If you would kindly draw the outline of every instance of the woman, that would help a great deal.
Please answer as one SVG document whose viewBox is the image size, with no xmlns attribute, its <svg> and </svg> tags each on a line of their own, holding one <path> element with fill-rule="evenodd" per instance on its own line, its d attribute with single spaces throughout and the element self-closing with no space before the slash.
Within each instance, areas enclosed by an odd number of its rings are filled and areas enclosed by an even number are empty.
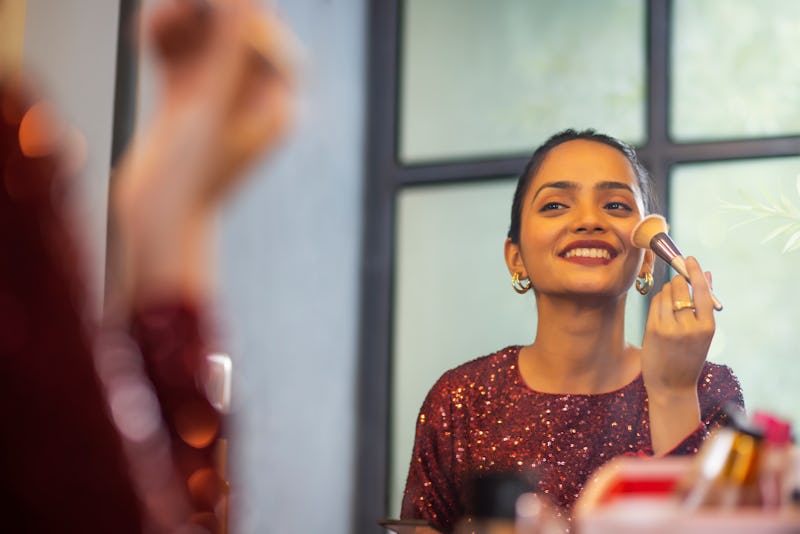
<svg viewBox="0 0 800 534">
<path fill-rule="evenodd" d="M 744 408 L 738 380 L 727 367 L 705 362 L 715 328 L 709 274 L 704 274 L 694 257 L 687 260 L 693 290 L 682 277 L 675 277 L 653 296 L 641 349 L 624 342 L 624 317 L 627 292 L 634 283 L 643 295 L 651 290 L 654 253 L 635 248 L 628 240 L 632 229 L 652 208 L 648 175 L 629 146 L 611 137 L 594 132 L 568 130 L 555 135 L 536 150 L 517 184 L 504 256 L 517 292 L 534 291 L 539 323 L 532 345 L 512 346 L 447 371 L 431 389 L 421 409 L 402 509 L 403 518 L 425 518 L 441 531 L 449 531 L 465 512 L 466 481 L 473 475 L 487 472 L 532 470 L 538 473 L 540 489 L 567 511 L 574 504 L 590 474 L 607 460 L 622 454 L 656 455 L 694 454 L 711 427 L 725 422 L 724 406 L 730 401 Z"/>
</svg>

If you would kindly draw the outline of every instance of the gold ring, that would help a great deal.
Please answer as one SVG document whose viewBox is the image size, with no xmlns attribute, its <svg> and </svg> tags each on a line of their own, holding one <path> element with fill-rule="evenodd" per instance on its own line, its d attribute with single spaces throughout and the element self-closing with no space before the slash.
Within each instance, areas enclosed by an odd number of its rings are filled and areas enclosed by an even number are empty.
<svg viewBox="0 0 800 534">
<path fill-rule="evenodd" d="M 676 312 L 687 309 L 694 309 L 694 303 L 691 301 L 687 301 L 677 300 L 673 302 L 673 311 Z"/>
</svg>

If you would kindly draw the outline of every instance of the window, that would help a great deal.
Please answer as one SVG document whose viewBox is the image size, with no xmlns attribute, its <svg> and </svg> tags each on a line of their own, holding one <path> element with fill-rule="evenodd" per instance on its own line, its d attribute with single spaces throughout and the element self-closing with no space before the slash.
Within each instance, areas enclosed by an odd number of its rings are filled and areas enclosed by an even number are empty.
<svg viewBox="0 0 800 534">
<path fill-rule="evenodd" d="M 724 0 L 678 0 L 674 2 L 671 48 L 672 112 L 670 116 L 670 133 L 677 141 L 693 141 L 713 139 L 731 139 L 800 134 L 800 62 L 794 53 L 800 34 L 800 3 L 789 0 L 770 0 L 755 2 L 731 2 Z"/>
<path fill-rule="evenodd" d="M 567 126 L 590 125 L 603 130 L 613 129 L 618 136 L 638 145 L 644 138 L 644 3 L 640 0 L 606 0 L 602 2 L 553 2 L 549 0 L 504 0 L 502 6 L 482 0 L 405 0 L 401 10 L 399 105 L 399 159 L 405 164 L 514 154 L 526 155 L 538 141 Z M 568 106 L 553 103 L 570 102 Z"/>
<path fill-rule="evenodd" d="M 713 275 L 714 291 L 726 307 L 716 317 L 716 332 L 708 357 L 712 361 L 730 365 L 741 381 L 748 410 L 768 410 L 794 419 L 795 428 L 800 427 L 796 407 L 800 397 L 794 380 L 797 373 L 780 371 L 798 366 L 796 333 L 800 311 L 800 287 L 795 281 L 800 268 L 800 253 L 782 252 L 792 234 L 800 230 L 800 192 L 797 187 L 800 174 L 800 157 L 786 157 L 676 165 L 670 178 L 670 209 L 671 233 L 685 254 L 694 254 Z M 777 209 L 772 212 L 758 210 L 758 204 Z"/>
</svg>

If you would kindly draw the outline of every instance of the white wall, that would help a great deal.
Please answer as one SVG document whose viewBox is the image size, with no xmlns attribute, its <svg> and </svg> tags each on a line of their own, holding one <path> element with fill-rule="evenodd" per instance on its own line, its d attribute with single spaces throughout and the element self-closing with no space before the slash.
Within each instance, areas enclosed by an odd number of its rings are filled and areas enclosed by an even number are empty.
<svg viewBox="0 0 800 534">
<path fill-rule="evenodd" d="M 48 0 L 27 0 L 23 55 L 25 67 L 39 80 L 69 121 L 79 129 L 86 138 L 89 149 L 87 166 L 75 188 L 79 220 L 88 239 L 86 243 L 93 283 L 89 289 L 95 292 L 95 301 L 98 312 L 102 290 L 102 274 L 105 264 L 106 223 L 111 141 L 118 18 L 119 5 L 117 1 L 101 0 L 72 0 L 68 2 Z"/>
<path fill-rule="evenodd" d="M 243 496 L 240 533 L 349 533 L 352 504 L 358 313 L 358 295 L 362 198 L 363 123 L 365 108 L 365 1 L 286 0 L 279 3 L 279 9 L 307 48 L 308 60 L 302 93 L 303 113 L 295 133 L 278 157 L 257 170 L 260 179 L 241 195 L 225 220 L 222 251 L 223 295 L 235 335 L 231 348 L 239 371 L 233 402 L 239 407 L 239 454 L 237 464 Z"/>
</svg>

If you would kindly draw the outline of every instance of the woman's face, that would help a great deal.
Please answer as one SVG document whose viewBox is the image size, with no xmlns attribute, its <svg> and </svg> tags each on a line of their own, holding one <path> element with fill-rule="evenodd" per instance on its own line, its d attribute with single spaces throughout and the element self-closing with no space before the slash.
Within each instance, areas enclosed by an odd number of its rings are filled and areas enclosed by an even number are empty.
<svg viewBox="0 0 800 534">
<path fill-rule="evenodd" d="M 597 142 L 585 140 L 572 140 L 557 146 L 549 152 L 530 184 L 523 203 L 519 245 L 507 242 L 506 259 L 510 270 L 530 278 L 538 294 L 617 297 L 626 293 L 641 269 L 644 251 L 633 246 L 629 239 L 632 228 L 643 218 L 642 196 L 634 170 L 624 155 L 613 147 Z"/>
</svg>

